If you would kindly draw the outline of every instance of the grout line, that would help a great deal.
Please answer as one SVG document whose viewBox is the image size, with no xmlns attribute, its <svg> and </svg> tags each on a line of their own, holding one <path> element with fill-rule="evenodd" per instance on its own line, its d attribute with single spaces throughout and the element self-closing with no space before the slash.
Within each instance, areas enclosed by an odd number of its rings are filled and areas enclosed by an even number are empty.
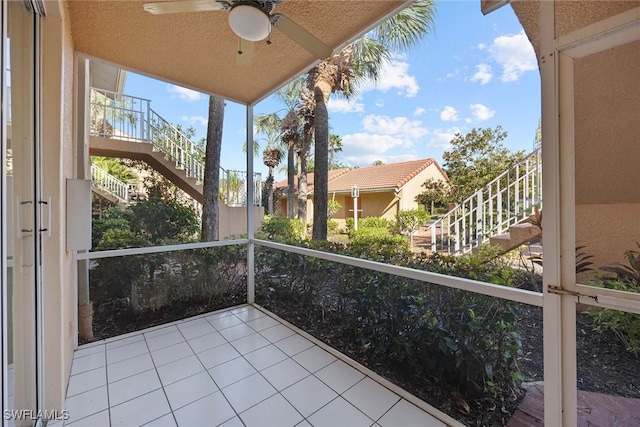
<svg viewBox="0 0 640 427">
<path fill-rule="evenodd" d="M 464 427 L 464 425 L 450 416 L 425 402 L 364 366 L 301 329 L 257 304 L 251 304 L 257 309 L 288 327 L 310 341 L 365 375 L 373 380 L 416 406 L 433 417 L 446 424 L 453 427 Z"/>
</svg>

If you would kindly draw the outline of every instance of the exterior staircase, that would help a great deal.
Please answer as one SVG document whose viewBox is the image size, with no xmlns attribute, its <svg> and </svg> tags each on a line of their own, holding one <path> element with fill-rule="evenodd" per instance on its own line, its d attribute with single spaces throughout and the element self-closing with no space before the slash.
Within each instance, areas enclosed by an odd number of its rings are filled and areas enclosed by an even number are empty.
<svg viewBox="0 0 640 427">
<path fill-rule="evenodd" d="M 539 238 L 541 231 L 530 218 L 542 207 L 542 166 L 541 149 L 539 148 L 503 173 L 430 225 L 426 233 L 431 235 L 431 252 L 459 255 L 470 252 L 482 244 L 500 245 L 506 252 Z"/>
<path fill-rule="evenodd" d="M 113 203 L 126 205 L 130 202 L 129 185 L 121 181 L 108 173 L 108 172 L 94 164 L 91 164 L 91 178 L 93 191 L 105 199 Z"/>
<path fill-rule="evenodd" d="M 151 100 L 94 88 L 91 90 L 90 111 L 90 155 L 131 159 L 144 161 L 198 202 L 203 203 L 202 186 L 204 178 L 204 150 L 186 135 L 163 118 L 151 108 Z M 247 204 L 247 177 L 244 171 L 230 171 L 220 168 L 220 191 L 226 206 L 242 206 Z M 249 202 L 256 206 L 261 206 L 261 174 L 254 173 L 254 200 Z"/>
</svg>

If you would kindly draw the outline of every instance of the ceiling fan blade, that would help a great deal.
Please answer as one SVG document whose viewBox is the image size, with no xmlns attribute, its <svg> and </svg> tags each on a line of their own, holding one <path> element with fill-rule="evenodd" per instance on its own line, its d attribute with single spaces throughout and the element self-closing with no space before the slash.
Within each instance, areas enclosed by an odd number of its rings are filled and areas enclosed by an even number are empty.
<svg viewBox="0 0 640 427">
<path fill-rule="evenodd" d="M 272 17 L 272 25 L 287 36 L 321 60 L 328 58 L 332 53 L 332 49 L 302 27 L 282 14 L 274 14 Z"/>
<path fill-rule="evenodd" d="M 236 65 L 240 66 L 244 66 L 252 64 L 253 59 L 254 47 L 255 43 L 251 41 L 246 40 L 239 37 L 238 50 L 236 57 Z"/>
<path fill-rule="evenodd" d="M 228 9 L 229 5 L 225 1 L 207 0 L 188 0 L 184 1 L 159 2 L 155 3 L 147 3 L 143 5 L 145 11 L 155 15 L 177 13 L 190 12 L 213 11 Z"/>
</svg>

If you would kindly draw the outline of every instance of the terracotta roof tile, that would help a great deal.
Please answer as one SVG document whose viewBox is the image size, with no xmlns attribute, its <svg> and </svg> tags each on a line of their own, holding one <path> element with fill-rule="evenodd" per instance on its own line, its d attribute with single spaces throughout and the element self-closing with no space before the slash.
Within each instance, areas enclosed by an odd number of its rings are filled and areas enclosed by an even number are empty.
<svg viewBox="0 0 640 427">
<path fill-rule="evenodd" d="M 399 189 L 419 173 L 434 163 L 441 171 L 446 178 L 446 175 L 434 159 L 430 158 L 412 161 L 382 165 L 353 169 L 339 169 L 329 171 L 329 192 L 349 192 L 355 183 L 363 191 L 370 190 L 393 189 Z M 307 174 L 308 189 L 308 193 L 313 192 L 313 173 Z M 287 179 L 277 183 L 275 187 L 282 188 L 287 188 Z M 295 182 L 297 192 L 297 176 Z"/>
</svg>

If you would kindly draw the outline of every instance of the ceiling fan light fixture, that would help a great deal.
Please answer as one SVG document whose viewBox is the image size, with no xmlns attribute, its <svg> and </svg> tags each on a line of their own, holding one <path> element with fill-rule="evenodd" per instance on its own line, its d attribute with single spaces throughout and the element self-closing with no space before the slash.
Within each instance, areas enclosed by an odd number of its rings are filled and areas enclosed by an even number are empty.
<svg viewBox="0 0 640 427">
<path fill-rule="evenodd" d="M 269 16 L 256 7 L 248 5 L 240 5 L 233 7 L 229 13 L 228 21 L 231 28 L 235 34 L 244 39 L 250 41 L 259 41 L 267 38 L 270 33 L 271 27 Z"/>
</svg>

